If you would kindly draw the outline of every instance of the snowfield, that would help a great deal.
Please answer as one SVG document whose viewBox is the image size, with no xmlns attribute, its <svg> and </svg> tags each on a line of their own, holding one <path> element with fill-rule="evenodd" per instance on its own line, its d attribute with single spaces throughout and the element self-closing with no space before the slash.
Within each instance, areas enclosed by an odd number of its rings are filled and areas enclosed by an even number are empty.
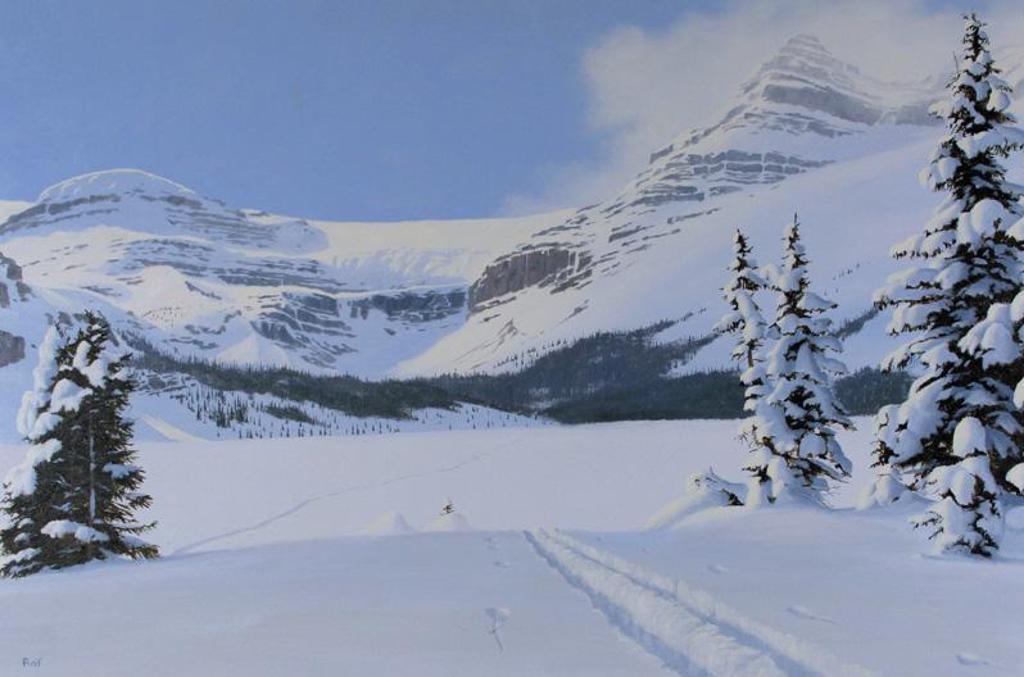
<svg viewBox="0 0 1024 677">
<path fill-rule="evenodd" d="M 669 529 L 645 531 L 648 519 L 681 494 L 687 476 L 711 466 L 728 479 L 739 479 L 744 450 L 735 437 L 736 421 L 690 421 L 409 433 L 359 437 L 226 441 L 141 442 L 141 457 L 159 526 L 149 539 L 162 547 L 163 559 L 148 563 L 107 563 L 0 583 L 0 674 L 17 674 L 24 660 L 42 659 L 35 674 L 67 675 L 686 675 L 1020 675 L 1024 664 L 1024 584 L 1024 516 L 1013 513 L 1000 557 L 992 562 L 930 557 L 924 536 L 906 523 L 913 506 L 864 513 L 849 508 L 868 481 L 869 420 L 859 420 L 860 431 L 840 436 L 856 467 L 853 481 L 832 497 L 837 510 L 714 509 L 691 515 Z M 24 447 L 0 447 L 4 470 L 21 460 Z M 449 498 L 456 508 L 455 516 L 438 517 Z"/>
</svg>

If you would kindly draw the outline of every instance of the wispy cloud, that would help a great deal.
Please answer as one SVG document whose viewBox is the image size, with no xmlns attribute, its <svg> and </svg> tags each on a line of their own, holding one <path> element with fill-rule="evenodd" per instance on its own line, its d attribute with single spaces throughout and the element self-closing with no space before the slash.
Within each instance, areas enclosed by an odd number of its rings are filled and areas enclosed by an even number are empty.
<svg viewBox="0 0 1024 677">
<path fill-rule="evenodd" d="M 892 81 L 914 80 L 950 71 L 962 24 L 960 10 L 949 7 L 938 9 L 914 0 L 841 0 L 825 3 L 809 0 L 760 0 L 756 3 L 733 1 L 714 13 L 690 14 L 662 30 L 650 31 L 626 25 L 611 32 L 583 56 L 582 74 L 590 96 L 586 122 L 591 132 L 603 140 L 603 156 L 592 162 L 542 169 L 546 189 L 536 194 L 508 195 L 504 206 L 507 213 L 525 213 L 594 202 L 617 190 L 644 165 L 650 152 L 662 146 L 683 131 L 712 123 L 722 114 L 742 83 L 791 36 L 801 33 L 816 35 L 838 58 L 858 66 L 869 75 Z M 1015 2 L 988 3 L 981 11 L 990 24 L 990 33 L 998 45 L 1021 41 L 1024 13 Z"/>
</svg>

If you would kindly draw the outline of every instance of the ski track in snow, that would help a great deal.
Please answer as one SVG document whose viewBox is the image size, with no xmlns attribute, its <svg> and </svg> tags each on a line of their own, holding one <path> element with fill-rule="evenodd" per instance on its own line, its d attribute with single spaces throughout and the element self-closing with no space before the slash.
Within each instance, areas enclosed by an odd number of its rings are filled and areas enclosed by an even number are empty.
<svg viewBox="0 0 1024 677">
<path fill-rule="evenodd" d="M 297 513 L 313 503 L 354 492 L 383 487 L 400 482 L 456 471 L 469 465 L 483 461 L 494 452 L 477 454 L 457 463 L 427 471 L 396 476 L 383 481 L 349 486 L 303 499 L 287 509 L 258 522 L 250 525 L 211 536 L 180 547 L 173 552 L 172 556 L 182 555 L 209 544 L 239 535 L 257 531 Z M 503 446 L 494 451 L 502 451 L 515 442 Z"/>
<path fill-rule="evenodd" d="M 821 675 L 851 677 L 875 674 L 865 668 L 844 663 L 828 651 L 742 616 L 704 592 L 692 588 L 682 581 L 658 574 L 560 533 L 541 530 L 524 535 L 542 558 L 572 585 L 584 592 L 613 626 L 680 675 L 703 674 L 717 676 Z"/>
</svg>

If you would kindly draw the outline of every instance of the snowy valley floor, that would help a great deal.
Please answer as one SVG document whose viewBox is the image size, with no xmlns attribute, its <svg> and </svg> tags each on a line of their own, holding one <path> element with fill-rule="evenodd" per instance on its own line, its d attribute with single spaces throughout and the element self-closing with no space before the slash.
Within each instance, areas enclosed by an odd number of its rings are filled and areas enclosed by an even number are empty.
<svg viewBox="0 0 1024 677">
<path fill-rule="evenodd" d="M 249 442 L 141 443 L 158 529 L 151 535 L 165 556 L 157 562 L 106 564 L 0 584 L 0 675 L 23 673 L 23 659 L 42 659 L 29 675 L 468 675 L 1024 675 L 1024 518 L 1014 513 L 1002 557 L 993 563 L 930 558 L 922 534 L 911 531 L 903 511 L 724 510 L 692 516 L 673 531 L 643 532 L 648 517 L 682 493 L 685 476 L 713 464 L 721 474 L 738 479 L 743 452 L 734 436 L 735 422 L 663 422 Z M 870 422 L 860 421 L 862 431 L 843 437 L 859 473 L 834 499 L 847 507 L 865 481 Z M 439 508 L 450 498 L 465 521 L 437 519 Z M 5 469 L 20 459 L 21 448 L 1 447 L 0 462 Z"/>
</svg>

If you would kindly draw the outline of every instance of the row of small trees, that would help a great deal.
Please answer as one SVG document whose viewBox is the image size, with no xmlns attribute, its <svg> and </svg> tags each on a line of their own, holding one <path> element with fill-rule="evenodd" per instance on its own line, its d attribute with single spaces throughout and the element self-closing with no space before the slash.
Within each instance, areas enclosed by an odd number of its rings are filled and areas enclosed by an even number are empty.
<svg viewBox="0 0 1024 677">
<path fill-rule="evenodd" d="M 850 420 L 832 391 L 832 379 L 846 372 L 843 364 L 830 355 L 841 350 L 840 342 L 830 333 L 830 320 L 823 314 L 835 305 L 810 289 L 806 253 L 800 238 L 799 222 L 795 218 L 785 231 L 785 249 L 781 268 L 760 272 L 751 256 L 751 249 L 744 235 L 738 231 L 735 240 L 736 257 L 731 267 L 733 278 L 724 291 L 731 310 L 723 319 L 718 329 L 739 334 L 733 357 L 746 367 L 741 376 L 745 389 L 745 408 L 753 415 L 743 424 L 742 435 L 752 449 L 746 469 L 753 479 L 744 501 L 747 505 L 765 505 L 794 500 L 820 502 L 828 480 L 842 480 L 850 474 L 850 464 L 836 439 L 836 430 L 851 427 Z M 778 296 L 775 320 L 767 324 L 756 300 L 757 291 L 774 290 Z"/>
<path fill-rule="evenodd" d="M 0 537 L 5 556 L 0 561 L 0 575 L 17 578 L 47 569 L 58 569 L 109 557 L 154 558 L 158 549 L 138 536 L 155 525 L 135 520 L 135 511 L 150 506 L 151 498 L 140 491 L 145 472 L 134 463 L 132 423 L 123 416 L 135 385 L 125 371 L 130 354 L 117 346 L 106 319 L 89 311 L 78 326 L 49 329 L 40 346 L 33 389 L 25 394 L 18 416 L 18 430 L 31 445 L 24 461 L 9 474 L 4 485 L 2 507 L 4 522 Z"/>
<path fill-rule="evenodd" d="M 1008 112 L 1011 88 L 999 78 L 982 22 L 974 14 L 966 17 L 962 59 L 948 88 L 950 97 L 939 109 L 949 129 L 920 178 L 945 198 L 921 233 L 894 248 L 894 257 L 912 259 L 917 265 L 890 278 L 874 299 L 878 307 L 893 309 L 889 332 L 909 338 L 882 366 L 890 370 L 910 369 L 916 376 L 906 401 L 879 411 L 874 452 L 877 477 L 864 500 L 864 506 L 889 504 L 914 495 L 929 502 L 915 524 L 928 530 L 940 549 L 990 557 L 999 547 L 1006 505 L 1024 502 L 1024 229 L 1021 188 L 1006 181 L 1003 161 L 1024 146 L 1024 135 Z M 733 357 L 742 364 L 747 408 L 753 415 L 743 425 L 743 436 L 750 445 L 750 486 L 743 502 L 756 505 L 791 500 L 821 502 L 830 482 L 848 478 L 851 468 L 836 439 L 836 430 L 850 427 L 850 421 L 832 394 L 832 379 L 844 369 L 832 355 L 841 349 L 823 314 L 834 305 L 810 290 L 796 219 L 785 233 L 785 257 L 781 269 L 764 274 L 751 257 L 751 248 L 742 233 L 736 233 L 732 278 L 724 290 L 730 310 L 718 328 L 738 335 Z M 779 299 L 774 320 L 767 324 L 754 297 L 762 290 L 773 290 Z"/>
</svg>

